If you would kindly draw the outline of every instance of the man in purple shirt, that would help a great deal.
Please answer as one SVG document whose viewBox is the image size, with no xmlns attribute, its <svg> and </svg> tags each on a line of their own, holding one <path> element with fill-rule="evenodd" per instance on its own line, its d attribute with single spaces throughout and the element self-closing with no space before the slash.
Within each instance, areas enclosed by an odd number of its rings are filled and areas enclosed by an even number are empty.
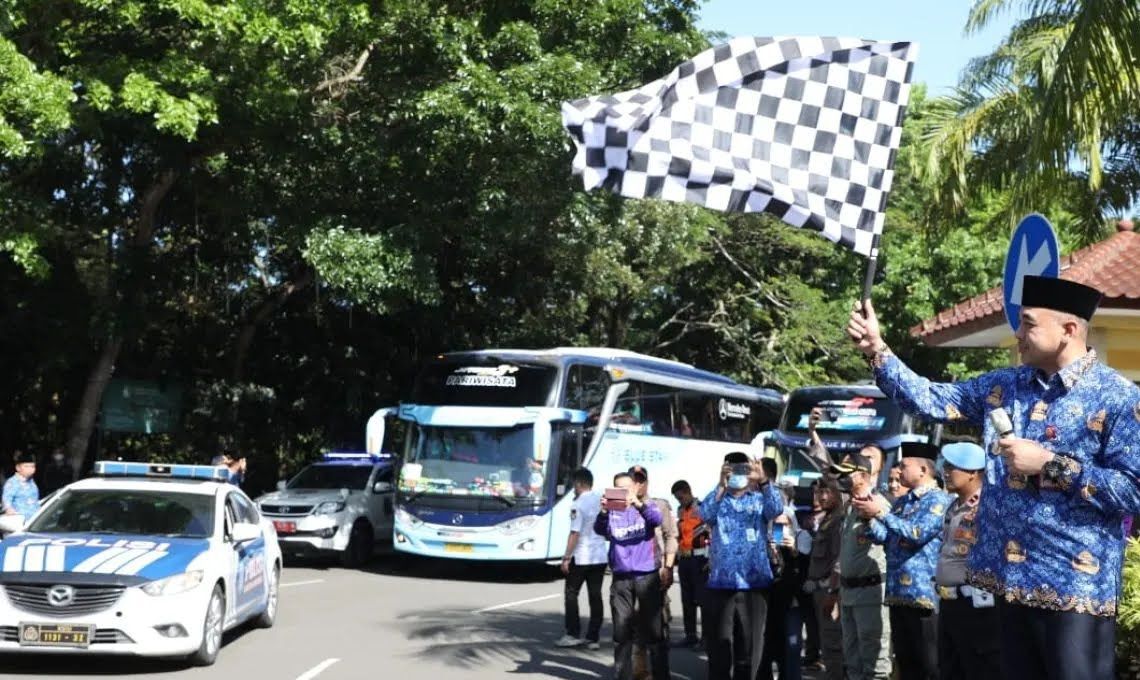
<svg viewBox="0 0 1140 680">
<path fill-rule="evenodd" d="M 660 574 L 656 567 L 655 546 L 655 528 L 661 524 L 663 515 L 655 502 L 644 503 L 638 498 L 631 475 L 621 472 L 613 478 L 615 487 L 625 489 L 627 493 L 625 501 L 605 500 L 595 523 L 595 532 L 609 540 L 609 563 L 612 574 L 610 604 L 613 620 L 615 651 L 615 680 L 632 680 L 632 654 L 635 624 L 639 628 L 650 654 L 651 673 L 654 680 L 669 680 L 667 658 L 661 658 L 668 650 L 660 643 L 664 638 L 662 610 L 663 598 Z"/>
</svg>

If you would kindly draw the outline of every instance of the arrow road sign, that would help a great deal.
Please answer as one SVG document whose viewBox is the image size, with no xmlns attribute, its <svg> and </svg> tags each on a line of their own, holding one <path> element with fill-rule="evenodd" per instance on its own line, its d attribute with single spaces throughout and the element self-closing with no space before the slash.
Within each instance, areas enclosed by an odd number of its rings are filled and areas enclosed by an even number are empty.
<svg viewBox="0 0 1140 680">
<path fill-rule="evenodd" d="M 1005 262 L 1003 286 L 1004 307 L 1007 320 L 1014 332 L 1019 329 L 1023 279 L 1027 275 L 1043 276 L 1054 278 L 1058 277 L 1060 269 L 1059 249 L 1056 235 L 1051 225 L 1046 218 L 1039 214 L 1033 213 L 1025 217 L 1018 225 L 1011 239 Z"/>
</svg>

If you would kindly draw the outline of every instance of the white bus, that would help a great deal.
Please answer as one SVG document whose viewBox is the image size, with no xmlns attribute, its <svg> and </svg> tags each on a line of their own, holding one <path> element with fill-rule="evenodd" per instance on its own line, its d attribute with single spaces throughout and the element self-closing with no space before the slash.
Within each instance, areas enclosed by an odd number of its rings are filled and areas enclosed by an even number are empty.
<svg viewBox="0 0 1140 680">
<path fill-rule="evenodd" d="M 485 350 L 440 355 L 424 366 L 415 383 L 411 400 L 398 406 L 397 415 L 408 427 L 397 490 L 393 543 L 398 550 L 421 555 L 477 560 L 556 560 L 562 555 L 569 529 L 572 472 L 583 465 L 593 472 L 596 491 L 611 485 L 614 474 L 640 464 L 648 471 L 651 495 L 670 499 L 672 483 L 685 478 L 699 497 L 715 487 L 724 454 L 737 450 L 760 456 L 762 450 L 752 442 L 777 425 L 785 399 L 779 392 L 741 385 L 728 378 L 684 364 L 620 350 L 601 348 L 559 348 L 546 350 Z M 372 438 L 387 413 L 382 410 L 372 418 Z"/>
</svg>

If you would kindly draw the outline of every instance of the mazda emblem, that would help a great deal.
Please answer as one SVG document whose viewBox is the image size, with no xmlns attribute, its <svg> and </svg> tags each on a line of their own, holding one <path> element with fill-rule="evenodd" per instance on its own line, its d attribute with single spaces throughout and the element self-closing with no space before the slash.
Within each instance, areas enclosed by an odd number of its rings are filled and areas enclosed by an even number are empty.
<svg viewBox="0 0 1140 680">
<path fill-rule="evenodd" d="M 47 590 L 47 598 L 48 602 L 51 606 L 60 608 L 69 606 L 75 601 L 75 589 L 67 585 L 54 585 Z"/>
<path fill-rule="evenodd" d="M 462 524 L 464 518 L 462 514 L 457 514 L 452 516 L 451 523 L 454 525 L 458 525 Z"/>
</svg>

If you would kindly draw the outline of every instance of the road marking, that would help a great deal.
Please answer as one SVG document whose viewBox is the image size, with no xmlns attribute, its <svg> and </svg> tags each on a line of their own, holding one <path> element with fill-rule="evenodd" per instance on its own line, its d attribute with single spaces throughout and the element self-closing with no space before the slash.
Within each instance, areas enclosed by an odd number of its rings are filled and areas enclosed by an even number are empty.
<svg viewBox="0 0 1140 680">
<path fill-rule="evenodd" d="M 555 598 L 564 597 L 562 593 L 561 593 L 511 602 L 492 606 L 477 610 L 471 613 L 478 614 L 503 609 L 510 608 L 517 605 L 526 604 Z"/>
<path fill-rule="evenodd" d="M 284 583 L 280 584 L 282 588 L 320 583 L 324 582 L 324 579 L 314 579 L 312 580 L 308 580 L 288 583 Z"/>
<path fill-rule="evenodd" d="M 318 676 L 322 672 L 330 667 L 340 660 L 337 658 L 330 658 L 323 661 L 299 676 L 298 676 L 296 680 L 312 680 Z"/>
</svg>

